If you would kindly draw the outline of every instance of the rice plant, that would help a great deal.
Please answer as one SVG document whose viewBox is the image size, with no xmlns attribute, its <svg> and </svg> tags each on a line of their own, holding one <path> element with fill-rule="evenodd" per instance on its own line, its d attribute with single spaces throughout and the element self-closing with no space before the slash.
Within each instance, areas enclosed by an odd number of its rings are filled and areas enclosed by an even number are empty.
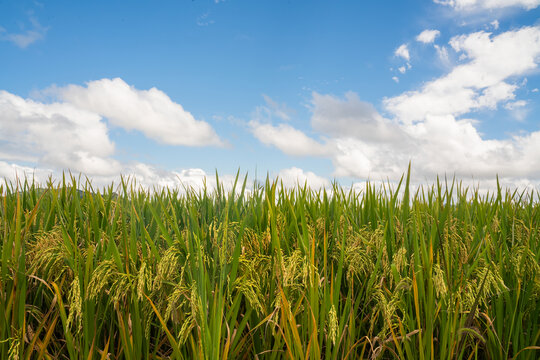
<svg viewBox="0 0 540 360">
<path fill-rule="evenodd" d="M 501 189 L 484 196 L 455 182 L 439 182 L 412 193 L 407 173 L 397 187 L 376 188 L 368 183 L 363 191 L 346 190 L 335 183 L 331 189 L 314 190 L 302 185 L 287 190 L 276 179 L 256 184 L 247 192 L 247 178 L 236 177 L 235 185 L 228 192 L 219 181 L 216 190 L 172 189 L 143 190 L 127 179 L 116 188 L 94 189 L 89 181 L 64 177 L 57 185 L 51 181 L 43 188 L 28 180 L 0 185 L 1 266 L 0 271 L 0 359 L 478 359 L 536 359 L 540 357 L 540 211 L 537 193 L 513 192 Z"/>
</svg>

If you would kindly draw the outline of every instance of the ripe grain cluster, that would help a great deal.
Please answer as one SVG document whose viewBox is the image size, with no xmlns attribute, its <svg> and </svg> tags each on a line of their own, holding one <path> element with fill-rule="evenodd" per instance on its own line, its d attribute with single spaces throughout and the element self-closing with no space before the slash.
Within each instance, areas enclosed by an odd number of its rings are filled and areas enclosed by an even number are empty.
<svg viewBox="0 0 540 360">
<path fill-rule="evenodd" d="M 366 186 L 362 191 L 346 191 L 336 185 L 329 191 L 316 191 L 302 185 L 289 190 L 270 180 L 246 189 L 246 180 L 238 180 L 230 191 L 220 186 L 214 191 L 167 189 L 145 192 L 130 182 L 96 192 L 90 184 L 72 179 L 42 188 L 28 182 L 0 186 L 1 267 L 0 272 L 0 359 L 15 359 L 375 359 L 536 359 L 540 357 L 540 207 L 537 193 L 498 191 L 486 196 L 452 183 L 441 183 L 410 193 L 408 175 L 398 188 Z"/>
</svg>

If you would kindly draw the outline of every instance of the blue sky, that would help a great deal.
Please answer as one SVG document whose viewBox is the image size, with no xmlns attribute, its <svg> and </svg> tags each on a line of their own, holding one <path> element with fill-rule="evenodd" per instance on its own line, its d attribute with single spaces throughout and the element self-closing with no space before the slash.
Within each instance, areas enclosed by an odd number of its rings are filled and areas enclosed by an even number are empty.
<svg viewBox="0 0 540 360">
<path fill-rule="evenodd" d="M 280 176 L 289 183 L 307 181 L 314 186 L 327 186 L 333 178 L 346 185 L 371 179 L 397 181 L 412 160 L 414 180 L 420 182 L 445 174 L 492 183 L 497 173 L 508 185 L 538 187 L 540 180 L 540 75 L 540 0 L 335 1 L 134 1 L 130 2 L 16 1 L 0 1 L 0 177 L 33 173 L 39 180 L 66 170 L 85 173 L 101 185 L 118 179 L 118 174 L 133 174 L 145 185 L 199 184 L 202 178 L 216 169 L 226 178 L 239 169 L 253 176 Z"/>
</svg>

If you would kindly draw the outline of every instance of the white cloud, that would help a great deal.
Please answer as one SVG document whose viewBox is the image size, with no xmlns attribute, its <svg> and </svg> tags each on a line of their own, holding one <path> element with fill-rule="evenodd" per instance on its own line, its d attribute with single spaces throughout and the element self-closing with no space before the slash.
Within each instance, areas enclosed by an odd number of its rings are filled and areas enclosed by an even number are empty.
<svg viewBox="0 0 540 360">
<path fill-rule="evenodd" d="M 97 186 L 104 186 L 114 181 L 118 185 L 121 175 L 135 177 L 138 184 L 146 188 L 154 186 L 179 186 L 183 184 L 200 188 L 206 180 L 206 175 L 201 169 L 189 169 L 178 172 L 158 169 L 148 164 L 138 162 L 122 163 L 114 159 L 115 147 L 108 134 L 107 123 L 98 112 L 110 117 L 109 121 L 128 128 L 135 128 L 157 137 L 164 136 L 162 132 L 151 132 L 137 115 L 154 121 L 151 125 L 167 127 L 172 131 L 179 131 L 182 120 L 186 129 L 181 136 L 193 135 L 205 139 L 192 130 L 201 130 L 200 123 L 196 121 L 177 104 L 173 103 L 166 95 L 158 90 L 138 91 L 128 86 L 122 81 L 117 79 L 89 83 L 88 88 L 69 86 L 65 88 L 53 87 L 39 94 L 44 97 L 57 96 L 73 102 L 58 102 L 46 103 L 20 97 L 0 89 L 0 176 L 14 181 L 17 177 L 32 176 L 42 184 L 51 175 L 58 180 L 62 171 L 88 176 Z M 166 125 L 167 115 L 171 115 L 173 124 Z M 210 188 L 216 184 L 212 177 L 207 182 Z M 230 180 L 230 176 L 224 175 L 221 179 Z M 127 109 L 130 104 L 135 110 Z M 104 94 L 97 94 L 101 89 Z"/>
<path fill-rule="evenodd" d="M 330 185 L 330 181 L 323 177 L 319 176 L 314 173 L 309 171 L 305 171 L 301 169 L 296 167 L 291 167 L 293 168 L 283 169 L 279 172 L 278 177 L 285 187 L 289 188 L 293 188 L 297 186 L 297 185 L 302 186 L 307 183 L 308 187 L 313 189 L 328 188 Z"/>
<path fill-rule="evenodd" d="M 58 94 L 61 99 L 72 104 L 78 108 L 87 110 L 107 118 L 111 124 L 121 127 L 127 130 L 138 130 L 151 139 L 170 145 L 199 146 L 206 146 L 211 145 L 222 146 L 223 143 L 210 125 L 206 122 L 196 120 L 191 113 L 187 111 L 179 104 L 172 101 L 164 92 L 153 87 L 148 90 L 139 90 L 129 85 L 119 78 L 105 79 L 87 82 L 87 86 L 70 85 L 66 87 L 57 89 Z"/>
<path fill-rule="evenodd" d="M 496 30 L 499 28 L 499 22 L 498 20 L 494 20 L 490 23 L 495 31 Z"/>
<path fill-rule="evenodd" d="M 309 137 L 301 131 L 287 124 L 281 124 L 277 126 L 262 124 L 252 121 L 250 125 L 253 133 L 261 142 L 273 146 L 290 155 L 305 156 L 318 156 L 330 158 L 334 164 L 336 176 L 343 176 L 366 177 L 371 175 L 378 176 L 388 175 L 390 170 L 395 176 L 403 170 L 398 164 L 402 162 L 407 163 L 407 150 L 410 146 L 409 136 L 395 123 L 382 117 L 371 104 L 361 101 L 355 93 L 346 93 L 343 99 L 330 95 L 323 95 L 313 92 L 311 103 L 312 116 L 311 123 L 313 129 L 324 135 L 325 143 L 319 143 Z M 400 151 L 395 150 L 400 147 Z"/>
<path fill-rule="evenodd" d="M 535 88 L 531 91 L 534 92 L 539 92 L 539 89 L 537 88 Z"/>
<path fill-rule="evenodd" d="M 47 166 L 87 172 L 91 174 L 110 174 L 120 171 L 118 162 L 110 158 L 114 152 L 114 145 L 108 136 L 107 127 L 99 115 L 78 108 L 70 104 L 60 103 L 45 104 L 20 97 L 0 90 L 0 159 L 35 163 L 39 166 Z"/>
<path fill-rule="evenodd" d="M 449 114 L 458 116 L 483 107 L 494 108 L 499 102 L 513 99 L 517 85 L 506 83 L 507 79 L 522 75 L 536 68 L 539 60 L 540 52 L 540 27 L 525 27 L 517 30 L 506 32 L 494 37 L 484 31 L 466 35 L 458 36 L 451 39 L 450 44 L 455 51 L 465 53 L 470 62 L 456 66 L 447 75 L 429 82 L 424 85 L 421 90 L 410 91 L 396 97 L 383 100 L 386 108 L 402 121 L 409 122 L 424 120 L 427 115 L 442 116 Z"/>
<path fill-rule="evenodd" d="M 456 176 L 460 179 L 475 179 L 485 181 L 498 175 L 510 184 L 523 185 L 523 179 L 528 179 L 533 183 L 540 178 L 540 131 L 522 135 L 517 135 L 504 140 L 494 140 L 484 139 L 475 127 L 476 121 L 472 119 L 456 119 L 452 114 L 440 115 L 429 115 L 414 124 L 385 119 L 368 104 L 360 101 L 356 95 L 349 93 L 344 100 L 332 96 L 313 93 L 312 126 L 325 138 L 325 144 L 321 146 L 330 150 L 318 156 L 329 158 L 334 166 L 334 175 L 338 177 L 350 177 L 364 179 L 397 181 L 406 169 L 408 162 L 412 160 L 413 172 L 413 180 L 417 183 L 424 181 L 433 181 L 436 175 Z M 298 138 L 307 138 L 306 134 L 286 126 Z M 291 150 L 280 144 L 273 143 L 273 145 L 290 154 Z M 332 120 L 335 126 L 331 128 Z"/>
<path fill-rule="evenodd" d="M 402 58 L 408 61 L 410 60 L 410 56 L 408 47 L 406 44 L 402 44 L 395 50 L 394 55 Z"/>
<path fill-rule="evenodd" d="M 508 110 L 513 118 L 517 120 L 518 121 L 524 121 L 526 117 L 527 117 L 529 113 L 529 109 L 527 108 L 528 102 L 524 100 L 517 100 L 519 101 L 511 102 L 505 104 L 504 108 Z"/>
<path fill-rule="evenodd" d="M 443 64 L 448 65 L 450 64 L 450 59 L 447 48 L 444 46 L 440 46 L 435 44 L 434 47 L 436 50 L 437 54 L 439 58 Z"/>
<path fill-rule="evenodd" d="M 251 131 L 256 138 L 264 144 L 274 146 L 289 155 L 300 156 L 320 156 L 328 153 L 328 148 L 324 145 L 310 138 L 301 131 L 298 130 L 287 124 L 280 124 L 276 126 L 269 124 L 263 124 L 256 121 L 250 121 L 249 124 Z"/>
<path fill-rule="evenodd" d="M 402 74 L 404 74 L 406 71 L 407 70 L 405 66 L 402 66 L 398 68 L 398 71 Z"/>
<path fill-rule="evenodd" d="M 312 127 L 320 137 L 328 151 L 319 155 L 330 159 L 334 166 L 334 176 L 367 179 L 397 181 L 406 169 L 408 162 L 412 160 L 413 180 L 417 183 L 434 181 L 436 175 L 456 176 L 467 183 L 493 189 L 493 180 L 497 174 L 505 186 L 516 186 L 522 188 L 532 188 L 540 185 L 540 131 L 518 134 L 505 139 L 486 139 L 477 129 L 477 120 L 470 118 L 458 118 L 479 109 L 495 109 L 502 104 L 519 121 L 526 113 L 527 101 L 516 99 L 515 90 L 526 84 L 517 78 L 536 70 L 540 61 L 540 27 L 525 27 L 495 36 L 482 32 L 455 37 L 450 42 L 451 48 L 466 59 L 465 63 L 452 66 L 448 73 L 423 85 L 420 89 L 406 92 L 396 97 L 385 99 L 383 104 L 394 117 L 386 120 L 373 106 L 360 100 L 355 93 L 347 93 L 343 99 L 330 95 L 312 94 Z M 449 52 L 442 46 L 437 49 L 440 57 L 445 59 Z M 297 138 L 308 138 L 303 132 L 290 128 Z M 475 183 L 467 180 L 474 179 Z"/>
<path fill-rule="evenodd" d="M 436 37 L 440 36 L 440 31 L 438 30 L 427 29 L 423 31 L 416 37 L 417 42 L 418 41 L 426 44 L 433 43 Z"/>
<path fill-rule="evenodd" d="M 414 124 L 399 124 L 401 136 L 390 142 L 370 142 L 354 138 L 333 138 L 328 141 L 334 145 L 336 150 L 331 156 L 335 169 L 335 176 L 350 176 L 358 178 L 369 178 L 377 180 L 391 179 L 397 180 L 406 168 L 408 161 L 412 160 L 415 181 L 428 178 L 432 180 L 436 174 L 456 175 L 461 178 L 493 179 L 496 174 L 506 178 L 521 178 L 540 179 L 540 131 L 509 138 L 505 140 L 484 140 L 475 127 L 475 121 L 468 119 L 457 120 L 453 115 L 428 116 L 421 122 Z"/>
<path fill-rule="evenodd" d="M 350 177 L 359 178 L 384 179 L 388 177 L 394 179 L 400 176 L 409 160 L 409 145 L 402 140 L 397 143 L 372 143 L 353 138 L 336 138 L 331 140 L 336 149 L 331 158 L 334 166 L 334 175 L 338 177 Z M 398 143 L 403 143 L 403 146 L 399 147 Z"/>
<path fill-rule="evenodd" d="M 21 48 L 25 48 L 39 40 L 43 39 L 48 31 L 49 27 L 45 27 L 41 25 L 35 17 L 30 16 L 29 20 L 33 28 L 22 31 L 21 33 L 15 33 L 9 32 L 4 28 L 0 26 L 0 41 L 7 41 L 11 42 L 17 46 Z"/>
<path fill-rule="evenodd" d="M 397 83 L 399 83 L 399 78 L 397 76 L 393 76 L 392 79 L 393 80 Z"/>
<path fill-rule="evenodd" d="M 540 5 L 540 0 L 434 0 L 434 2 L 443 5 L 449 6 L 459 11 L 466 11 L 485 10 L 500 9 L 512 7 L 520 7 L 526 10 L 530 10 L 535 8 Z"/>
<path fill-rule="evenodd" d="M 360 100 L 357 94 L 350 92 L 346 93 L 344 99 L 339 98 L 331 95 L 323 95 L 313 91 L 311 100 L 312 106 L 311 126 L 317 131 L 325 135 L 342 138 L 354 138 L 369 142 L 375 142 L 377 143 L 394 141 L 398 137 L 400 137 L 400 129 L 394 124 L 380 115 L 372 104 Z"/>
<path fill-rule="evenodd" d="M 520 101 L 510 102 L 504 105 L 505 109 L 510 110 L 514 110 L 520 108 L 521 108 L 527 105 L 527 102 L 523 100 L 518 100 Z"/>
</svg>

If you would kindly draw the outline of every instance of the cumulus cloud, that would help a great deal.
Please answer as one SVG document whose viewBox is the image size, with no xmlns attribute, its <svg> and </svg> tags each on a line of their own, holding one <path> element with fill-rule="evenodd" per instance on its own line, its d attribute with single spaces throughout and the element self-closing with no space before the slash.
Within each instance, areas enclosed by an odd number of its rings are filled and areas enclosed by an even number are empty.
<svg viewBox="0 0 540 360">
<path fill-rule="evenodd" d="M 540 27 L 526 27 L 513 31 L 509 31 L 493 37 L 488 33 L 482 31 L 466 35 L 457 36 L 451 39 L 450 45 L 457 53 L 461 53 L 470 61 L 455 67 L 446 75 L 426 83 L 420 90 L 410 91 L 396 97 L 385 99 L 384 103 L 387 109 L 402 121 L 409 123 L 425 119 L 427 115 L 440 116 L 450 114 L 458 116 L 480 108 L 494 108 L 498 103 L 514 99 L 514 92 L 518 86 L 507 82 L 509 78 L 525 74 L 537 67 L 540 54 Z"/>
<path fill-rule="evenodd" d="M 107 127 L 99 115 L 78 108 L 70 104 L 62 103 L 45 104 L 20 97 L 5 91 L 0 91 L 0 158 L 6 160 L 12 160 L 35 163 L 39 166 L 49 166 L 55 168 L 68 169 L 96 174 L 110 174 L 120 171 L 119 163 L 110 157 L 114 154 L 114 145 L 108 136 Z"/>
<path fill-rule="evenodd" d="M 129 85 L 120 78 L 104 79 L 88 82 L 86 86 L 72 85 L 57 89 L 58 96 L 64 101 L 72 104 L 77 107 L 106 117 L 111 124 L 129 130 L 138 130 L 148 137 L 162 143 L 172 145 L 197 146 L 207 146 L 211 145 L 220 146 L 225 145 L 210 125 L 206 122 L 195 119 L 191 113 L 187 111 L 179 104 L 173 101 L 162 91 L 156 88 L 152 88 L 148 90 L 139 90 Z"/>
<path fill-rule="evenodd" d="M 334 175 L 338 177 L 351 177 L 364 179 L 368 178 L 373 179 L 399 178 L 403 172 L 410 158 L 411 151 L 410 146 L 405 138 L 395 143 L 380 143 L 382 144 L 371 143 L 353 138 L 336 138 L 331 140 L 335 148 L 335 152 L 332 155 L 331 159 L 334 166 Z"/>
<path fill-rule="evenodd" d="M 540 5 L 540 0 L 434 0 L 434 2 L 443 5 L 449 6 L 458 11 L 490 10 L 507 8 L 512 7 L 519 7 L 528 10 L 534 9 Z"/>
<path fill-rule="evenodd" d="M 306 183 L 312 189 L 328 188 L 330 185 L 330 181 L 323 177 L 319 176 L 312 172 L 301 169 L 296 167 L 291 167 L 293 168 L 283 169 L 279 172 L 278 177 L 281 182 L 284 186 L 288 188 L 292 188 L 298 185 L 303 187 Z"/>
<path fill-rule="evenodd" d="M 138 184 L 144 187 L 183 186 L 201 188 L 206 182 L 210 188 L 215 185 L 215 180 L 208 179 L 201 169 L 185 169 L 178 172 L 160 169 L 148 164 L 137 162 L 122 163 L 114 158 L 115 146 L 109 137 L 107 123 L 103 116 L 109 117 L 109 122 L 128 129 L 135 129 L 169 143 L 196 145 L 221 143 L 208 124 L 196 120 L 179 105 L 173 102 L 162 92 L 156 89 L 141 92 L 129 86 L 119 79 L 105 80 L 88 83 L 87 87 L 70 86 L 63 88 L 52 87 L 39 95 L 64 100 L 47 103 L 25 98 L 0 90 L 0 177 L 14 181 L 18 178 L 33 177 L 40 183 L 45 183 L 48 177 L 59 178 L 64 170 L 74 174 L 82 174 L 98 186 L 104 186 L 113 182 L 118 184 L 122 175 L 135 178 Z M 189 136 L 196 138 L 188 141 L 182 140 Z M 231 179 L 226 174 L 220 179 Z M 172 133 L 166 136 L 165 129 Z M 152 130 L 152 125 L 158 129 Z"/>
<path fill-rule="evenodd" d="M 433 43 L 436 37 L 440 36 L 440 31 L 438 30 L 427 29 L 423 31 L 416 37 L 417 42 L 418 41 L 426 44 Z"/>
<path fill-rule="evenodd" d="M 0 26 L 0 41 L 6 41 L 11 42 L 17 46 L 21 48 L 25 48 L 39 40 L 44 38 L 49 28 L 42 26 L 36 18 L 32 16 L 30 16 L 29 20 L 32 27 L 23 31 L 19 33 L 9 32 L 4 28 Z"/>
<path fill-rule="evenodd" d="M 353 137 L 368 142 L 384 143 L 393 141 L 400 136 L 400 129 L 394 124 L 381 116 L 372 104 L 360 100 L 357 94 L 352 92 L 346 93 L 343 99 L 330 95 L 323 95 L 313 91 L 311 100 L 312 108 L 311 126 L 317 131 L 323 134 L 338 138 L 346 138 Z"/>
<path fill-rule="evenodd" d="M 249 126 L 251 131 L 256 138 L 264 144 L 276 147 L 288 155 L 301 156 L 320 156 L 328 153 L 328 149 L 325 145 L 320 143 L 305 135 L 302 131 L 298 130 L 287 124 L 280 124 L 276 126 L 269 124 L 265 124 L 254 121 L 250 121 Z"/>
<path fill-rule="evenodd" d="M 540 137 L 540 132 L 516 135 L 504 140 L 484 139 L 476 127 L 477 120 L 457 117 L 482 108 L 495 109 L 501 102 L 518 119 L 523 116 L 526 102 L 522 100 L 513 101 L 518 85 L 509 83 L 508 79 L 524 74 L 537 68 L 540 55 L 540 29 L 536 27 L 527 27 L 493 37 L 488 33 L 481 32 L 453 38 L 450 43 L 454 50 L 465 54 L 469 62 L 454 67 L 448 74 L 425 84 L 420 90 L 410 91 L 393 98 L 385 99 L 384 106 L 395 116 L 391 123 L 399 128 L 398 136 L 391 142 L 370 143 L 360 138 L 351 139 L 335 138 L 331 140 L 337 150 L 332 157 L 336 174 L 343 176 L 368 177 L 388 176 L 394 179 L 401 173 L 408 159 L 412 160 L 416 176 L 432 177 L 436 174 L 454 174 L 462 177 L 491 178 L 498 174 L 509 179 L 525 178 L 540 179 L 540 173 L 540 147 L 536 142 Z"/>
<path fill-rule="evenodd" d="M 398 57 L 400 57 L 408 61 L 410 60 L 410 56 L 409 51 L 407 44 L 402 44 L 395 50 L 394 55 Z"/>
<path fill-rule="evenodd" d="M 498 174 L 506 179 L 519 178 L 540 179 L 540 131 L 512 137 L 504 140 L 496 140 L 484 139 L 475 127 L 476 121 L 471 119 L 456 119 L 452 114 L 434 116 L 430 115 L 415 124 L 392 121 L 397 130 L 392 141 L 371 141 L 360 136 L 347 136 L 337 133 L 327 139 L 327 146 L 333 150 L 324 156 L 330 158 L 334 165 L 334 175 L 339 177 L 346 176 L 379 180 L 390 179 L 395 180 L 399 178 L 405 169 L 408 161 L 412 160 L 414 175 L 417 182 L 423 179 L 434 179 L 434 175 L 455 175 L 461 178 L 489 179 Z M 345 111 L 343 103 L 335 102 L 336 112 Z M 355 127 L 354 120 L 350 120 L 351 129 Z"/>
<path fill-rule="evenodd" d="M 467 63 L 455 66 L 446 75 L 425 84 L 422 88 L 386 100 L 382 103 L 393 117 L 389 119 L 384 117 L 371 104 L 362 101 L 355 93 L 348 93 L 342 98 L 331 95 L 312 93 L 311 120 L 312 129 L 325 141 L 320 146 L 329 150 L 318 155 L 329 159 L 334 163 L 334 176 L 376 180 L 398 180 L 411 159 L 415 182 L 432 181 L 437 174 L 480 181 L 488 186 L 497 173 L 506 184 L 524 187 L 537 186 L 540 182 L 540 131 L 515 135 L 505 139 L 485 139 L 477 129 L 477 119 L 461 117 L 477 109 L 496 109 L 501 103 L 508 111 L 517 112 L 527 108 L 524 100 L 515 100 L 515 90 L 523 83 L 515 84 L 508 80 L 537 69 L 540 55 L 540 36 L 538 27 L 527 27 L 495 36 L 483 32 L 452 38 L 451 45 L 455 51 L 466 55 Z M 290 133 L 299 139 L 310 139 L 302 132 L 287 125 L 281 133 Z M 283 144 L 270 143 L 286 152 L 290 150 Z M 313 155 L 313 151 L 303 152 L 297 149 L 296 154 Z"/>
<path fill-rule="evenodd" d="M 408 162 L 412 161 L 414 182 L 418 183 L 433 181 L 436 175 L 456 176 L 469 185 L 494 189 L 494 176 L 498 175 L 504 185 L 528 190 L 540 184 L 540 131 L 516 134 L 504 139 L 487 139 L 477 129 L 478 121 L 470 116 L 477 109 L 496 109 L 501 105 L 519 121 L 526 113 L 527 101 L 516 99 L 515 91 L 525 84 L 517 78 L 536 70 L 540 59 L 540 27 L 525 27 L 494 36 L 490 33 L 480 32 L 455 37 L 450 40 L 450 48 L 465 59 L 465 63 L 455 65 L 444 75 L 426 83 L 420 88 L 383 101 L 383 105 L 391 118 L 384 117 L 370 104 L 363 101 L 354 93 L 347 93 L 343 98 L 312 92 L 311 108 L 311 127 L 324 142 L 316 147 L 328 149 L 318 155 L 330 159 L 334 166 L 334 176 L 364 179 L 397 181 L 406 169 Z M 299 130 L 289 126 L 272 127 L 277 138 L 288 138 L 282 143 L 266 142 L 291 154 L 287 144 L 297 138 L 309 143 L 304 148 L 313 147 L 312 139 Z M 298 155 L 315 155 L 315 151 L 302 151 L 298 149 L 294 153 Z M 440 46 L 439 53 L 447 54 L 446 47 Z"/>
</svg>

